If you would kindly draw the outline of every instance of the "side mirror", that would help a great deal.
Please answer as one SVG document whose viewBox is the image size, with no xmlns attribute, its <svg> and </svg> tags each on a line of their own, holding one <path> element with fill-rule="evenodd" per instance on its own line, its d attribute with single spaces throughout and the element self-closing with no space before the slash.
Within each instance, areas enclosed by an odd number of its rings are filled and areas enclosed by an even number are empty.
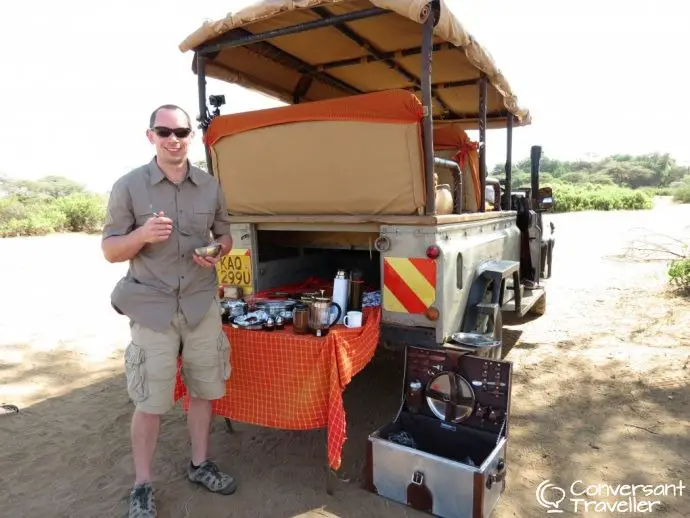
<svg viewBox="0 0 690 518">
<path fill-rule="evenodd" d="M 550 187 L 541 187 L 538 192 L 538 211 L 547 211 L 552 208 L 554 204 L 554 200 L 552 190 Z"/>
</svg>

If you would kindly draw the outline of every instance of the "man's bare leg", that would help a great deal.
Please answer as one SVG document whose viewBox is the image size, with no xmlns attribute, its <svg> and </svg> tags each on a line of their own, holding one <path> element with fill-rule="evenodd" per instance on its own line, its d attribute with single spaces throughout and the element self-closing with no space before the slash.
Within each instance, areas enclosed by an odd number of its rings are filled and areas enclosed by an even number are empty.
<svg viewBox="0 0 690 518">
<path fill-rule="evenodd" d="M 160 416 L 135 410 L 133 414 L 131 426 L 131 438 L 136 480 L 136 484 L 147 482 L 151 482 L 151 466 L 155 452 L 160 426 Z"/>
<path fill-rule="evenodd" d="M 192 463 L 196 466 L 198 466 L 207 460 L 209 435 L 212 416 L 212 405 L 211 401 L 190 397 L 190 400 L 187 419 L 189 433 L 192 446 Z"/>
</svg>

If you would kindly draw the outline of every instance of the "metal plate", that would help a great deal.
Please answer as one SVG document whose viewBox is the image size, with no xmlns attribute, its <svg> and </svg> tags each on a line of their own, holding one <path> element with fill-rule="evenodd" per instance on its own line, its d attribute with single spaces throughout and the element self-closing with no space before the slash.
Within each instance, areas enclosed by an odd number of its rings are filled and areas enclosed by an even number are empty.
<svg viewBox="0 0 690 518">
<path fill-rule="evenodd" d="M 473 388 L 469 382 L 460 375 L 449 372 L 442 372 L 430 379 L 425 390 L 426 401 L 431 411 L 438 419 L 445 420 L 448 404 L 450 403 L 450 411 L 449 422 L 456 424 L 465 420 L 473 413 L 476 400 Z M 452 397 L 453 391 L 453 385 L 455 385 L 457 393 L 456 397 Z"/>
</svg>

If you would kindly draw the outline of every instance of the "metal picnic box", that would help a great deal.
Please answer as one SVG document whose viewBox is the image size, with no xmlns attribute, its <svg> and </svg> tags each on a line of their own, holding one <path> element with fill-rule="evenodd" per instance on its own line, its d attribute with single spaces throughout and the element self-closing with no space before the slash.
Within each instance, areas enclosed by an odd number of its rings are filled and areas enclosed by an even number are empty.
<svg viewBox="0 0 690 518">
<path fill-rule="evenodd" d="M 427 513 L 444 518 L 489 518 L 505 488 L 507 439 L 511 389 L 512 363 L 491 357 L 468 354 L 467 350 L 448 344 L 442 349 L 430 349 L 408 346 L 405 353 L 404 390 L 401 406 L 395 419 L 370 434 L 367 444 L 365 486 L 369 491 Z"/>
</svg>

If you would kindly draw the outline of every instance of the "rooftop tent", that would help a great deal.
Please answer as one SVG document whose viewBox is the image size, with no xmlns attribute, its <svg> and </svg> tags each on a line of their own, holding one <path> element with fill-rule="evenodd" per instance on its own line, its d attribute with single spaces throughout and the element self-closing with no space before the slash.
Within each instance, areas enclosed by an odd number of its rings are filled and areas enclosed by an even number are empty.
<svg viewBox="0 0 690 518">
<path fill-rule="evenodd" d="M 289 104 L 323 100 L 390 89 L 406 89 L 421 97 L 422 55 L 420 46 L 423 28 L 421 24 L 428 12 L 428 2 L 423 0 L 262 0 L 220 19 L 206 22 L 181 42 L 180 51 L 196 50 L 204 54 L 206 76 L 241 85 L 277 98 Z M 505 127 L 508 114 L 512 114 L 514 126 L 528 125 L 531 120 L 528 110 L 520 106 L 508 83 L 489 54 L 465 29 L 445 3 L 440 1 L 440 17 L 434 31 L 432 93 L 433 115 L 436 122 L 453 121 L 468 129 L 476 129 L 479 119 L 480 76 L 487 78 L 486 127 Z M 251 42 L 252 35 L 270 31 L 276 36 L 266 40 Z M 313 30 L 292 32 L 289 28 L 307 23 Z M 324 22 L 336 16 L 343 16 L 337 25 L 326 26 Z M 196 61 L 192 66 L 196 73 Z"/>
</svg>

